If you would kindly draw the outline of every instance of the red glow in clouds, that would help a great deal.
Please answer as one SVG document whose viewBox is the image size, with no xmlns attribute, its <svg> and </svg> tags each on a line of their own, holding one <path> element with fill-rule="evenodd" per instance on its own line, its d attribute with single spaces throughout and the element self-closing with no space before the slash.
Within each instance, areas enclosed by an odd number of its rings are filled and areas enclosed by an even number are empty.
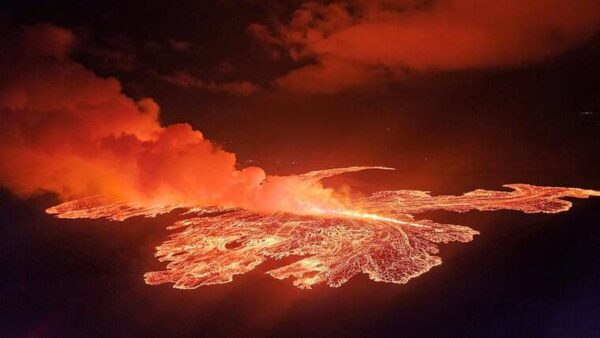
<svg viewBox="0 0 600 338">
<path fill-rule="evenodd" d="M 600 26 L 600 1 L 594 0 L 341 0 L 324 3 L 308 1 L 298 8 L 288 22 L 276 21 L 270 25 L 252 24 L 248 31 L 276 57 L 286 53 L 294 60 L 309 63 L 275 80 L 278 86 L 287 91 L 305 93 L 336 93 L 350 88 L 404 78 L 407 73 L 515 66 L 543 60 L 560 53 L 592 37 Z"/>
<path fill-rule="evenodd" d="M 150 284 L 173 283 L 178 289 L 230 282 L 234 275 L 248 272 L 265 260 L 293 256 L 304 257 L 293 263 L 268 272 L 278 279 L 293 277 L 295 286 L 307 288 L 320 283 L 339 286 L 362 271 L 375 281 L 403 283 L 439 264 L 437 243 L 471 240 L 477 232 L 467 227 L 414 219 L 413 214 L 439 209 L 456 211 L 505 209 L 553 213 L 567 210 L 571 203 L 560 198 L 598 196 L 600 192 L 573 188 L 539 187 L 521 184 L 508 186 L 512 192 L 478 190 L 459 196 L 433 196 L 421 191 L 385 191 L 363 198 L 352 198 L 320 184 L 322 178 L 359 170 L 388 168 L 357 167 L 319 171 L 293 176 L 269 176 L 259 167 L 237 169 L 235 156 L 206 139 L 188 124 L 162 126 L 159 122 L 159 106 L 150 98 L 135 101 L 121 93 L 120 83 L 115 78 L 101 78 L 68 58 L 75 39 L 71 32 L 51 25 L 36 25 L 3 36 L 0 75 L 4 80 L 0 86 L 0 183 L 21 196 L 52 191 L 68 202 L 48 209 L 49 213 L 65 218 L 104 218 L 120 220 L 139 215 L 152 216 L 179 208 L 190 208 L 190 217 L 170 227 L 183 230 L 158 247 L 157 256 L 168 263 L 165 271 L 146 273 L 146 282 Z M 405 63 L 421 67 L 433 65 L 448 68 L 461 67 L 477 59 L 481 65 L 494 64 L 501 60 L 511 63 L 539 58 L 557 51 L 540 52 L 525 41 L 522 48 L 490 57 L 496 49 L 506 52 L 503 38 L 492 46 L 485 38 L 516 34 L 524 28 L 519 22 L 495 24 L 472 19 L 470 26 L 447 30 L 449 38 L 463 48 L 462 42 L 473 42 L 470 52 L 450 48 L 449 59 L 438 56 L 423 59 L 424 52 L 437 45 L 430 38 L 443 27 L 453 27 L 457 18 L 466 15 L 464 4 L 478 1 L 454 1 L 454 7 L 437 6 L 422 15 L 388 10 L 395 2 L 379 1 L 375 7 L 359 0 L 363 20 L 358 20 L 339 4 L 328 6 L 306 5 L 277 36 L 263 35 L 263 40 L 318 58 L 317 68 L 300 68 L 278 82 L 287 86 L 301 79 L 318 79 L 317 73 L 352 84 L 347 78 L 371 78 L 371 72 L 363 73 L 374 63 L 395 67 Z M 582 27 L 567 24 L 562 15 L 569 18 L 574 14 L 557 5 L 548 7 L 550 22 L 567 33 L 565 45 L 587 37 L 587 24 L 597 18 L 584 16 Z M 375 48 L 347 49 L 356 42 L 367 42 L 365 36 L 375 36 L 411 46 L 409 53 L 394 46 L 384 50 Z M 391 35 L 396 26 L 407 23 L 407 32 Z M 523 18 L 533 20 L 532 9 L 524 5 Z M 421 40 L 414 38 L 416 31 L 430 32 Z M 346 72 L 356 63 L 359 75 Z M 593 15 L 598 7 L 584 1 Z M 320 20 L 311 16 L 315 11 L 323 12 Z M 493 27 L 511 27 L 505 32 Z M 336 88 L 337 82 L 323 82 Z M 549 23 L 539 22 L 542 29 Z"/>
</svg>

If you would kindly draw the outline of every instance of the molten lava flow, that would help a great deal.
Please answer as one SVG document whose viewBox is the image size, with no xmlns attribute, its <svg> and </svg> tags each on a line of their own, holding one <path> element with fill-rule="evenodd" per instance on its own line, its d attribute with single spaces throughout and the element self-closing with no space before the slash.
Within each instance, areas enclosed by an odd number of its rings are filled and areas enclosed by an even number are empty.
<svg viewBox="0 0 600 338">
<path fill-rule="evenodd" d="M 204 285 L 230 283 L 234 275 L 249 272 L 266 260 L 297 256 L 304 258 L 266 273 L 278 279 L 294 278 L 293 285 L 306 289 L 321 283 L 334 287 L 339 287 L 358 273 L 366 273 L 371 280 L 394 283 L 404 283 L 441 263 L 437 244 L 455 241 L 470 242 L 478 232 L 466 226 L 439 223 L 429 220 L 418 220 L 412 215 L 432 210 L 446 210 L 458 212 L 473 210 L 517 210 L 529 213 L 555 213 L 569 210 L 571 202 L 561 199 L 566 197 L 581 198 L 600 195 L 600 191 L 555 187 L 542 187 L 524 184 L 505 185 L 513 191 L 476 190 L 459 196 L 431 196 L 428 192 L 404 190 L 379 192 L 352 202 L 353 208 L 324 206 L 314 201 L 306 201 L 304 213 L 297 210 L 268 213 L 236 208 L 207 208 L 190 210 L 186 215 L 195 215 L 173 224 L 169 229 L 180 231 L 158 247 L 156 254 L 160 261 L 168 262 L 165 271 L 148 272 L 145 276 L 146 283 L 154 285 L 172 283 L 175 288 L 192 289 Z M 99 197 L 90 197 L 49 208 L 46 212 L 65 218 L 104 218 L 120 220 L 140 215 L 150 217 L 173 210 L 177 205 L 152 207 L 122 203 L 111 203 Z M 315 182 L 322 178 L 366 168 L 356 168 L 324 170 L 291 177 L 294 181 Z"/>
</svg>

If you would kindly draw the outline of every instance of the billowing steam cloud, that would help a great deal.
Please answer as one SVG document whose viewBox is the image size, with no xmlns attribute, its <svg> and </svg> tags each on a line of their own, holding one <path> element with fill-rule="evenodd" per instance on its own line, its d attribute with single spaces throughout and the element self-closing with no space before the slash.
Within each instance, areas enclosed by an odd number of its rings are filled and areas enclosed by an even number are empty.
<svg viewBox="0 0 600 338">
<path fill-rule="evenodd" d="M 255 209 L 295 209 L 304 197 L 325 202 L 337 203 L 330 190 L 322 188 L 318 182 L 303 183 L 292 178 L 272 177 L 265 181 L 266 175 L 262 168 L 254 167 L 237 170 L 235 156 L 207 140 L 188 124 L 161 126 L 158 121 L 159 107 L 152 99 L 147 98 L 135 101 L 122 93 L 119 81 L 113 78 L 101 78 L 69 58 L 69 52 L 76 40 L 72 32 L 49 24 L 41 24 L 3 34 L 0 76 L 3 80 L 0 89 L 0 184 L 23 196 L 44 192 L 54 192 L 64 199 L 93 195 L 101 195 L 116 201 L 121 200 L 147 205 L 163 205 L 204 206 L 213 205 L 247 207 Z"/>
<path fill-rule="evenodd" d="M 334 93 L 355 86 L 403 76 L 407 71 L 454 70 L 495 66 L 511 66 L 539 61 L 560 53 L 592 37 L 600 27 L 600 2 L 595 0 L 367 0 L 341 0 L 326 5 L 308 1 L 298 9 L 288 23 L 269 26 L 257 24 L 251 25 L 249 30 L 259 41 L 275 50 L 288 52 L 292 59 L 312 63 L 289 73 L 276 81 L 279 86 L 290 91 L 309 93 Z"/>
</svg>

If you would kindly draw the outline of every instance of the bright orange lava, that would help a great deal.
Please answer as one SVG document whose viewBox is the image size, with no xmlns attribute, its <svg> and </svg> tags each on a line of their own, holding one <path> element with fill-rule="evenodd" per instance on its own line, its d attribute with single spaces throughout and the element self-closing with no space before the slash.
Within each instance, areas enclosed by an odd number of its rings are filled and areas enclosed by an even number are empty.
<svg viewBox="0 0 600 338">
<path fill-rule="evenodd" d="M 600 191 L 571 188 L 534 186 L 525 184 L 504 185 L 513 191 L 499 191 L 477 190 L 457 196 L 431 196 L 428 192 L 405 190 L 379 192 L 352 202 L 353 208 L 326 208 L 307 200 L 305 211 L 265 213 L 235 208 L 206 208 L 190 209 L 187 214 L 194 216 L 176 223 L 168 228 L 181 230 L 157 248 L 156 255 L 160 261 L 168 262 L 165 271 L 149 272 L 145 274 L 146 283 L 154 285 L 172 282 L 175 288 L 192 289 L 204 285 L 230 283 L 234 275 L 247 273 L 268 259 L 278 259 L 289 256 L 303 257 L 295 262 L 267 272 L 277 279 L 293 278 L 294 286 L 307 289 L 321 282 L 333 287 L 339 287 L 358 273 L 366 273 L 371 280 L 393 283 L 404 283 L 441 263 L 441 258 L 437 256 L 439 243 L 471 241 L 478 232 L 466 226 L 439 223 L 429 220 L 416 220 L 412 215 L 433 210 L 445 210 L 457 212 L 476 210 L 483 211 L 505 209 L 522 211 L 526 213 L 556 213 L 568 210 L 572 204 L 564 197 L 583 198 L 600 195 Z M 130 205 L 126 203 L 113 203 L 96 196 L 73 201 L 49 208 L 47 212 L 62 218 L 105 218 L 118 221 L 137 216 L 151 217 L 174 210 L 178 205 L 153 207 Z M 304 181 L 316 180 L 350 171 L 368 169 L 357 167 L 353 168 L 317 171 L 294 177 Z"/>
</svg>

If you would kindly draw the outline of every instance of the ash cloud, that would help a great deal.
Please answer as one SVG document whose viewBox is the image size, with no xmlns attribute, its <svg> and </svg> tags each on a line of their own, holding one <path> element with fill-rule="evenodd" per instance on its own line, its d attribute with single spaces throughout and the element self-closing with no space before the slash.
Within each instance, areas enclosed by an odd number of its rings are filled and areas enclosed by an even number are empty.
<svg viewBox="0 0 600 338">
<path fill-rule="evenodd" d="M 285 51 L 293 60 L 309 64 L 292 71 L 275 81 L 279 87 L 292 92 L 309 93 L 335 93 L 357 86 L 395 79 L 405 76 L 407 70 L 415 72 L 446 71 L 490 67 L 513 67 L 545 60 L 579 44 L 594 36 L 600 27 L 600 2 L 592 0 L 387 0 L 349 0 L 327 3 L 307 2 L 295 11 L 291 19 L 284 23 L 277 22 L 271 25 L 253 24 L 248 30 L 258 41 L 272 50 L 273 56 Z"/>
</svg>

